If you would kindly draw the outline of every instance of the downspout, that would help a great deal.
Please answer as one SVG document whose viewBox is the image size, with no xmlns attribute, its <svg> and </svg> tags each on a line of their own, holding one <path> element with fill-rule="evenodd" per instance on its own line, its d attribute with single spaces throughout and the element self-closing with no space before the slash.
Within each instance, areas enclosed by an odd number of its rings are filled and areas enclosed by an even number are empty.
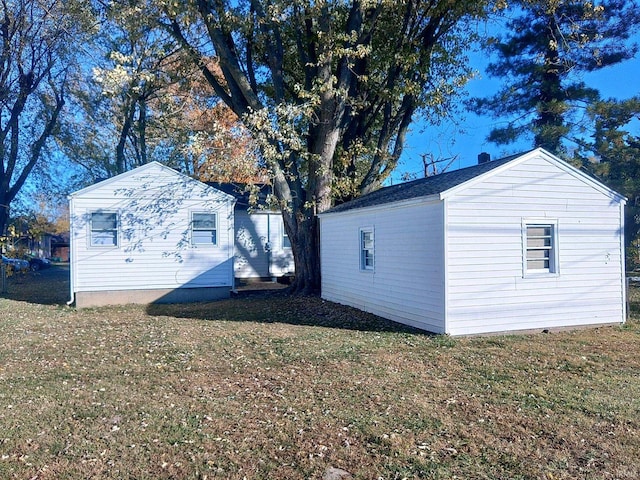
<svg viewBox="0 0 640 480">
<path fill-rule="evenodd" d="M 272 282 L 275 282 L 275 278 L 272 272 L 272 251 L 273 243 L 271 237 L 271 215 L 268 211 L 267 216 L 267 249 L 266 247 L 267 253 L 268 273 L 268 277 L 270 277 Z"/>
<path fill-rule="evenodd" d="M 442 261 L 443 275 L 443 295 L 442 299 L 443 317 L 442 319 L 443 323 L 443 334 L 448 335 L 450 334 L 449 327 L 450 329 L 449 320 L 449 291 L 448 252 L 449 248 L 448 243 L 448 232 L 449 234 L 448 225 L 448 198 L 441 199 L 443 226 L 443 235 L 442 239 L 443 243 L 443 257 Z"/>
<path fill-rule="evenodd" d="M 623 325 L 627 321 L 630 313 L 630 306 L 628 296 L 629 295 L 628 288 L 629 283 L 626 275 L 626 263 L 625 240 L 625 216 L 624 212 L 626 203 L 626 199 L 623 199 L 620 203 L 620 257 L 621 280 L 622 282 L 621 289 L 622 287 L 622 307 L 623 311 L 622 320 Z"/>
<path fill-rule="evenodd" d="M 74 279 L 75 273 L 75 269 L 73 264 L 75 257 L 74 250 L 71 246 L 73 242 L 74 232 L 73 233 L 74 225 L 73 217 L 74 213 L 74 206 L 73 197 L 68 196 L 69 202 L 69 248 L 70 283 L 70 300 L 66 302 L 66 306 L 71 306 L 75 301 L 75 294 L 74 287 L 75 283 Z"/>
<path fill-rule="evenodd" d="M 234 199 L 233 201 L 229 201 L 231 214 L 230 216 L 231 236 L 228 240 L 228 249 L 229 255 L 231 259 L 231 291 L 235 296 L 238 292 L 236 287 L 235 278 L 235 213 L 235 209 L 237 200 Z"/>
<path fill-rule="evenodd" d="M 276 277 L 272 274 L 272 257 L 273 243 L 271 237 L 271 215 L 270 211 L 271 207 L 267 201 L 267 207 L 269 210 L 267 214 L 267 226 L 268 234 L 269 250 L 267 255 L 268 265 L 268 274 L 271 278 L 271 281 L 275 283 L 277 281 Z M 275 190 L 274 192 L 275 183 L 273 180 L 271 183 L 271 194 L 275 196 Z"/>
</svg>

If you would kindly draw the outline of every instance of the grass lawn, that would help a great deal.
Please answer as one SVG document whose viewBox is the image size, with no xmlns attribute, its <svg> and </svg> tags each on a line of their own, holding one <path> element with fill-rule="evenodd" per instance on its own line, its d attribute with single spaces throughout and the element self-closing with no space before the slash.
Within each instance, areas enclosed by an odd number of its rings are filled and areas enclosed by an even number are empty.
<svg viewBox="0 0 640 480">
<path fill-rule="evenodd" d="M 640 479 L 640 294 L 633 290 L 633 319 L 622 327 L 607 327 L 562 333 L 454 339 L 416 332 L 357 311 L 315 299 L 259 294 L 209 304 L 99 308 L 77 311 L 64 305 L 67 288 L 53 267 L 52 271 L 11 280 L 9 293 L 0 299 L 0 479 L 128 478 L 321 479 L 328 467 L 342 468 L 358 479 Z"/>
</svg>

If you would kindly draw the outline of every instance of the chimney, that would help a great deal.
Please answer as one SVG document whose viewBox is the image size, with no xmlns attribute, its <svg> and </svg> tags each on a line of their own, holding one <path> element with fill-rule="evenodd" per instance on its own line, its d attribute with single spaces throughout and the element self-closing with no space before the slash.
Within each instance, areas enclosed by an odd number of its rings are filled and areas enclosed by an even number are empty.
<svg viewBox="0 0 640 480">
<path fill-rule="evenodd" d="M 491 156 L 490 154 L 486 152 L 483 152 L 478 155 L 478 164 L 481 164 L 486 163 L 491 161 Z"/>
</svg>

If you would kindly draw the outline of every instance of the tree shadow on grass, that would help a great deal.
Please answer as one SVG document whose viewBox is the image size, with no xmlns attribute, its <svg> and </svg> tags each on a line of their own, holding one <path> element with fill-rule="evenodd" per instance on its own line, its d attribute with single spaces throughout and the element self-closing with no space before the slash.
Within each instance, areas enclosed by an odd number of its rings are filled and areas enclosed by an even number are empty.
<svg viewBox="0 0 640 480">
<path fill-rule="evenodd" d="M 19 273 L 8 277 L 7 282 L 8 292 L 3 294 L 0 293 L 0 297 L 12 300 L 44 305 L 65 305 L 69 297 L 69 290 L 70 274 L 69 265 L 54 265 L 47 269 L 35 272 Z"/>
<path fill-rule="evenodd" d="M 317 296 L 292 295 L 285 291 L 256 291 L 242 292 L 229 299 L 212 302 L 185 304 L 152 304 L 147 306 L 147 314 L 155 316 L 170 316 L 178 318 L 239 322 L 276 323 L 303 326 L 312 326 L 362 331 L 406 333 L 424 335 L 433 335 L 427 332 L 407 326 L 346 306 L 323 300 Z"/>
</svg>

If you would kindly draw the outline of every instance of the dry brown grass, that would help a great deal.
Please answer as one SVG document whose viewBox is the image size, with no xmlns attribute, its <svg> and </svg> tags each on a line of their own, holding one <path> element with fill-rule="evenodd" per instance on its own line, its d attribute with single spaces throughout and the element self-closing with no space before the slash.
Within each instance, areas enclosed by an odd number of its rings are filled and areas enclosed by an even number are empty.
<svg viewBox="0 0 640 480">
<path fill-rule="evenodd" d="M 562 333 L 458 339 L 421 334 L 358 311 L 314 299 L 260 294 L 209 304 L 89 309 L 80 311 L 64 306 L 66 290 L 49 286 L 56 272 L 23 278 L 0 303 L 0 478 L 227 478 L 318 479 L 329 466 L 341 467 L 361 479 L 439 478 L 487 479 L 640 479 L 640 331 L 637 293 L 634 289 L 634 319 L 626 325 Z"/>
</svg>

